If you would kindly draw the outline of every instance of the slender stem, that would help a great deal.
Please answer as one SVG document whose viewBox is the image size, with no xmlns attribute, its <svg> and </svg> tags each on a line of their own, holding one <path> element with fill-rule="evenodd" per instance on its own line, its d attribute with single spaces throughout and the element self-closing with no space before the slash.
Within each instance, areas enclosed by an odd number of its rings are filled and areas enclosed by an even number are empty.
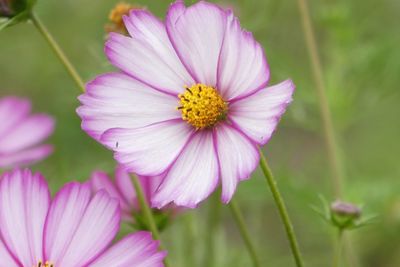
<svg viewBox="0 0 400 267">
<path fill-rule="evenodd" d="M 146 221 L 148 227 L 152 233 L 155 239 L 160 240 L 160 235 L 152 212 L 145 198 L 143 190 L 137 177 L 138 176 L 132 175 L 132 178 L 134 186 L 140 206 Z M 167 267 L 170 265 L 169 264 L 166 258 L 164 261 L 165 266 Z M 161 244 L 160 246 L 162 250 L 163 249 Z"/>
<path fill-rule="evenodd" d="M 298 6 L 303 30 L 307 47 L 307 48 L 311 63 L 313 77 L 316 88 L 323 127 L 324 137 L 327 149 L 334 191 L 335 196 L 340 199 L 343 198 L 343 184 L 345 179 L 339 155 L 339 149 L 336 140 L 332 119 L 332 117 L 326 92 L 323 78 L 323 74 L 321 62 L 319 55 L 318 48 L 308 7 L 307 0 L 298 0 Z M 347 252 L 348 261 L 351 262 L 351 266 L 358 266 L 358 259 L 353 250 Z M 346 247 L 352 247 L 350 237 L 345 238 Z"/>
<path fill-rule="evenodd" d="M 204 266 L 208 267 L 212 267 L 216 265 L 215 240 L 215 238 L 217 234 L 218 226 L 220 219 L 220 210 L 221 206 L 219 200 L 219 198 L 217 194 L 215 194 L 211 197 L 210 202 L 208 220 L 207 224 L 208 234 L 206 237 L 206 249 L 205 262 Z"/>
<path fill-rule="evenodd" d="M 255 247 L 250 237 L 250 235 L 248 231 L 242 214 L 238 205 L 234 199 L 232 199 L 229 205 L 230 209 L 237 224 L 241 235 L 243 239 L 253 262 L 253 266 L 257 267 L 261 266 Z"/>
<path fill-rule="evenodd" d="M 31 13 L 31 18 L 32 22 L 48 43 L 66 69 L 69 74 L 72 78 L 76 84 L 82 91 L 83 92 L 85 91 L 85 87 L 84 83 L 82 79 L 63 51 L 47 29 L 37 16 L 33 13 Z"/>
<path fill-rule="evenodd" d="M 335 250 L 333 260 L 333 267 L 340 267 L 342 247 L 343 235 L 344 234 L 343 229 L 338 229 L 338 235 L 335 242 Z"/>
<path fill-rule="evenodd" d="M 195 243 L 196 245 L 196 236 L 195 221 L 194 214 L 192 214 L 189 210 L 184 216 L 184 221 L 185 231 L 186 235 L 182 235 L 185 237 L 184 258 L 185 266 L 188 266 L 195 267 L 197 262 L 196 262 L 195 258 L 196 258 L 195 254 L 196 248 Z"/>
<path fill-rule="evenodd" d="M 335 197 L 341 198 L 344 178 L 343 170 L 339 158 L 339 153 L 334 130 L 331 113 L 323 79 L 322 68 L 317 45 L 314 33 L 306 0 L 298 0 L 298 5 L 303 29 L 308 52 L 311 61 L 312 73 L 317 94 L 323 127 L 324 138 L 326 143 L 333 185 Z"/>
<path fill-rule="evenodd" d="M 295 262 L 297 267 L 301 267 L 304 266 L 298 244 L 292 223 L 291 223 L 286 206 L 277 186 L 277 182 L 274 178 L 270 168 L 264 155 L 262 150 L 259 148 L 260 156 L 260 166 L 269 186 L 278 209 L 281 218 L 283 222 L 290 245 Z"/>
</svg>

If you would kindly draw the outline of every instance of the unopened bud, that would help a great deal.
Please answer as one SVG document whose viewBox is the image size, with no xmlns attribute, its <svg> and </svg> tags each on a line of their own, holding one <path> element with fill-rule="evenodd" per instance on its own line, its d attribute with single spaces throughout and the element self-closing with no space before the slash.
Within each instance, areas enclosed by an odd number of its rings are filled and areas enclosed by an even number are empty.
<svg viewBox="0 0 400 267">
<path fill-rule="evenodd" d="M 343 202 L 338 200 L 331 204 L 331 217 L 334 224 L 340 228 L 349 228 L 354 226 L 358 222 L 356 222 L 359 217 L 360 219 L 361 213 L 361 209 L 357 206 L 351 203 Z"/>
<path fill-rule="evenodd" d="M 12 16 L 14 12 L 13 13 L 12 4 L 11 6 L 12 1 L 10 0 L 0 0 L 0 17 L 10 17 Z"/>
</svg>

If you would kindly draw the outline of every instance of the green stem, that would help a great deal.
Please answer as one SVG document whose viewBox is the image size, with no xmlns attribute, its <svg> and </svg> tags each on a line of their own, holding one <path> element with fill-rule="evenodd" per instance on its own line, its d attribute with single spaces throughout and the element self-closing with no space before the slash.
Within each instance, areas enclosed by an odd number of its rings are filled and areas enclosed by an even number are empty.
<svg viewBox="0 0 400 267">
<path fill-rule="evenodd" d="M 338 235 L 336 239 L 335 246 L 335 250 L 333 260 L 333 267 L 340 267 L 341 259 L 342 246 L 343 236 L 344 233 L 342 229 L 338 229 Z"/>
<path fill-rule="evenodd" d="M 238 205 L 234 199 L 232 199 L 229 205 L 231 211 L 239 229 L 241 235 L 243 239 L 253 262 L 253 266 L 257 267 L 261 266 L 255 247 L 250 237 L 250 235 L 248 231 L 242 214 Z"/>
<path fill-rule="evenodd" d="M 82 91 L 83 92 L 85 92 L 85 86 L 83 81 L 74 67 L 58 44 L 52 36 L 48 30 L 36 15 L 37 14 L 31 13 L 30 17 L 33 23 L 38 30 L 53 50 L 59 59 L 66 69 L 69 74 L 76 84 Z"/>
<path fill-rule="evenodd" d="M 208 234 L 206 237 L 206 247 L 205 264 L 204 266 L 208 267 L 212 267 L 216 265 L 215 236 L 216 238 L 218 228 L 218 224 L 220 220 L 220 210 L 221 206 L 219 200 L 219 198 L 217 194 L 215 194 L 211 197 L 210 202 L 208 220 L 207 224 Z"/>
<path fill-rule="evenodd" d="M 344 176 L 339 156 L 338 145 L 337 147 L 331 112 L 330 110 L 323 79 L 323 75 L 321 63 L 319 56 L 317 44 L 314 33 L 306 0 L 298 0 L 298 5 L 304 34 L 308 52 L 310 58 L 312 70 L 312 74 L 314 81 L 318 99 L 319 106 L 323 127 L 324 137 L 327 149 L 334 191 L 335 197 L 341 198 L 342 195 Z"/>
<path fill-rule="evenodd" d="M 297 267 L 301 267 L 304 266 L 296 237 L 293 226 L 289 217 L 286 206 L 277 186 L 277 182 L 274 178 L 266 159 L 261 149 L 259 149 L 260 155 L 260 166 L 269 186 L 278 209 L 281 218 L 283 222 L 290 245 L 295 262 Z"/>
<path fill-rule="evenodd" d="M 132 175 L 132 179 L 139 203 L 141 209 L 143 213 L 147 223 L 148 228 L 149 228 L 152 233 L 154 238 L 160 241 L 161 241 L 159 232 L 152 212 L 145 198 L 143 190 L 137 177 L 138 176 Z M 169 264 L 166 258 L 164 261 L 165 266 L 167 267 L 170 265 Z M 160 247 L 163 251 L 163 248 L 161 244 Z"/>
<path fill-rule="evenodd" d="M 194 267 L 196 266 L 195 254 L 196 248 L 195 246 L 196 242 L 196 234 L 195 223 L 194 214 L 192 214 L 189 210 L 184 216 L 185 234 L 186 232 L 187 236 L 183 235 L 185 237 L 184 258 L 185 266 L 189 266 Z"/>
</svg>

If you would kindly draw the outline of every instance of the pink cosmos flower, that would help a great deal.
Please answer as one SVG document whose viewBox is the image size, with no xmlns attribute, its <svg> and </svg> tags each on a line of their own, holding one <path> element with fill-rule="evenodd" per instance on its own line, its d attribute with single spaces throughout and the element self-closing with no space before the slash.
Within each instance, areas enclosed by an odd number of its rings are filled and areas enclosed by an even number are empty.
<svg viewBox="0 0 400 267">
<path fill-rule="evenodd" d="M 31 108 L 31 104 L 29 100 L 11 96 L 0 98 L 0 168 L 4 168 L 27 164 L 44 159 L 53 151 L 52 145 L 37 145 L 52 133 L 54 129 L 54 121 L 50 116 L 42 114 L 30 114 Z"/>
<path fill-rule="evenodd" d="M 120 166 L 115 170 L 115 180 L 112 180 L 106 173 L 99 171 L 93 172 L 91 176 L 90 181 L 93 191 L 97 192 L 102 189 L 106 190 L 110 195 L 120 201 L 122 215 L 122 219 L 133 224 L 134 220 L 133 214 L 139 212 L 140 208 L 135 189 L 129 174 L 124 167 Z M 150 177 L 145 177 L 139 176 L 138 179 L 141 185 L 148 203 L 151 204 L 151 199 L 159 185 L 162 183 L 162 176 Z"/>
<path fill-rule="evenodd" d="M 106 43 L 105 52 L 111 63 L 120 69 L 120 73 L 110 73 L 99 76 L 87 85 L 87 92 L 79 97 L 82 105 L 77 111 L 82 119 L 82 127 L 89 135 L 114 151 L 116 160 L 127 167 L 129 171 L 145 176 L 163 175 L 163 181 L 152 199 L 153 206 L 162 207 L 171 202 L 192 208 L 211 194 L 218 184 L 222 183 L 222 201 L 226 203 L 232 198 L 238 182 L 248 178 L 259 162 L 258 146 L 267 143 L 291 99 L 294 87 L 290 79 L 268 88 L 269 70 L 263 50 L 250 33 L 242 29 L 237 18 L 229 11 L 207 2 L 201 1 L 187 8 L 181 0 L 171 5 L 164 23 L 147 11 L 135 10 L 123 18 L 130 37 L 114 33 Z"/>
<path fill-rule="evenodd" d="M 56 195 L 52 201 L 46 181 L 40 174 L 33 174 L 28 170 L 16 170 L 2 175 L 0 183 L 0 267 L 84 267 L 101 266 L 108 267 L 112 266 L 125 267 L 156 267 L 163 266 L 162 261 L 166 253 L 157 251 L 159 243 L 151 239 L 151 233 L 139 232 L 127 236 L 112 246 L 111 242 L 119 229 L 120 215 L 118 201 L 112 198 L 104 191 L 100 191 L 93 196 L 89 184 L 70 183 L 64 186 Z"/>
</svg>

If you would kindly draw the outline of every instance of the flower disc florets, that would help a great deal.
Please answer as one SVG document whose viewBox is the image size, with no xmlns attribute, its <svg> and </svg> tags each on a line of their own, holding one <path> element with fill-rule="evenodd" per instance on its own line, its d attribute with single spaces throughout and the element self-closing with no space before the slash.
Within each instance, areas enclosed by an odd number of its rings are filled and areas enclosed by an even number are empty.
<svg viewBox="0 0 400 267">
<path fill-rule="evenodd" d="M 54 264 L 51 263 L 47 261 L 44 263 L 41 261 L 39 261 L 37 265 L 33 266 L 34 267 L 54 267 Z"/>
<path fill-rule="evenodd" d="M 222 98 L 215 88 L 201 84 L 196 84 L 191 87 L 186 87 L 186 91 L 182 94 L 178 95 L 181 104 L 178 108 L 182 113 L 182 119 L 186 121 L 198 130 L 212 127 L 218 122 L 225 119 L 228 108 L 228 104 Z"/>
</svg>

